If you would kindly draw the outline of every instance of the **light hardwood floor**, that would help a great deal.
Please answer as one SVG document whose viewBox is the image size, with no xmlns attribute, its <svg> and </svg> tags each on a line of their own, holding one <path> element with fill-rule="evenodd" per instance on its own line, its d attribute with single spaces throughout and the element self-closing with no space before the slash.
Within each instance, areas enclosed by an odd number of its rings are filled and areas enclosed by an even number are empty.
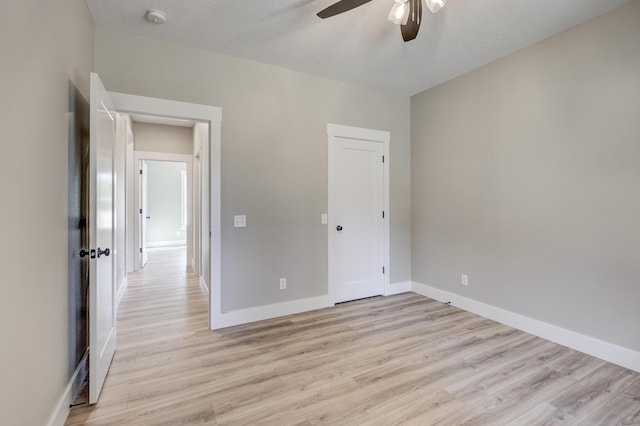
<svg viewBox="0 0 640 426">
<path fill-rule="evenodd" d="M 101 398 L 96 406 L 73 410 L 66 425 L 150 425 L 215 424 L 311 425 L 315 424 L 370 425 L 503 425 L 640 425 L 640 374 L 412 293 L 357 301 L 326 309 L 215 331 L 208 330 L 207 302 L 195 275 L 186 271 L 183 250 L 154 250 L 143 273 L 129 275 L 129 287 L 119 308 L 117 350 Z"/>
</svg>

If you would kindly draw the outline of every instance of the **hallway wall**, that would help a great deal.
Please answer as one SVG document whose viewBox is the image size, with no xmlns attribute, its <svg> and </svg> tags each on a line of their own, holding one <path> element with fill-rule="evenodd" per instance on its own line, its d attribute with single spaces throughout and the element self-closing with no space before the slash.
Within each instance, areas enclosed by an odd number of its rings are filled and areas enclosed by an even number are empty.
<svg viewBox="0 0 640 426">
<path fill-rule="evenodd" d="M 191 155 L 193 152 L 193 129 L 190 127 L 186 127 L 134 121 L 132 124 L 133 132 L 135 136 L 134 148 L 136 151 L 159 152 Z"/>
<path fill-rule="evenodd" d="M 165 245 L 173 245 L 186 244 L 187 237 L 186 232 L 186 224 L 182 228 L 181 201 L 181 172 L 187 172 L 187 163 L 163 161 L 147 161 L 148 170 L 147 185 L 147 198 L 148 202 L 146 215 L 150 217 L 147 223 L 147 242 L 150 248 Z"/>
</svg>

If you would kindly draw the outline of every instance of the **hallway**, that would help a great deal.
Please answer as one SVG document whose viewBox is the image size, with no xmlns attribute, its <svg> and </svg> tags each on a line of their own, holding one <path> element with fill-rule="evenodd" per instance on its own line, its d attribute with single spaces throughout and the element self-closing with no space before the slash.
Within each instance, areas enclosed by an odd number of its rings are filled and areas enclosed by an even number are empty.
<svg viewBox="0 0 640 426">
<path fill-rule="evenodd" d="M 176 384 L 190 374 L 202 372 L 201 359 L 196 355 L 209 353 L 210 349 L 203 349 L 202 335 L 211 336 L 208 326 L 208 298 L 199 285 L 198 278 L 186 264 L 186 247 L 149 249 L 149 261 L 142 271 L 128 275 L 128 287 L 119 306 L 117 322 L 117 349 L 98 403 L 94 406 L 72 410 L 65 425 L 146 424 L 178 423 L 194 413 L 199 413 L 201 420 L 207 421 L 207 404 L 178 400 L 174 393 Z"/>
</svg>

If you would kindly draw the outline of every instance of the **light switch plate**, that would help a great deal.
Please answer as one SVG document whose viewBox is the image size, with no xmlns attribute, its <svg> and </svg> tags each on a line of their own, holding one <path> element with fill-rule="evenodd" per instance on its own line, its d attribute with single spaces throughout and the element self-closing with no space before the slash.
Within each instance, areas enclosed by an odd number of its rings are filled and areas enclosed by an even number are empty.
<svg viewBox="0 0 640 426">
<path fill-rule="evenodd" d="M 328 224 L 328 214 L 326 213 L 322 213 L 321 216 L 321 224 L 325 225 Z"/>
<path fill-rule="evenodd" d="M 246 215 L 235 215 L 234 218 L 234 227 L 238 228 L 239 227 L 246 227 Z"/>
</svg>

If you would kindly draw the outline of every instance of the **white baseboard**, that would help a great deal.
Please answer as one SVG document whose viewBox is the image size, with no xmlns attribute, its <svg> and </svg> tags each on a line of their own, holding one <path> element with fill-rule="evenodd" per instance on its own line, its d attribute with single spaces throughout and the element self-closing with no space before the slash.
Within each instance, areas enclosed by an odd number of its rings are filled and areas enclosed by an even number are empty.
<svg viewBox="0 0 640 426">
<path fill-rule="evenodd" d="M 227 312 L 215 316 L 212 321 L 214 330 L 232 326 L 284 316 L 333 306 L 328 295 L 321 296 L 291 301 Z"/>
<path fill-rule="evenodd" d="M 122 278 L 122 280 L 116 294 L 116 302 L 115 300 L 116 307 L 116 311 L 118 307 L 127 288 L 128 284 L 128 280 L 126 276 Z"/>
<path fill-rule="evenodd" d="M 328 295 L 321 296 L 262 306 L 223 313 L 213 318 L 214 330 L 237 325 L 269 319 L 335 306 Z M 401 293 L 412 291 L 412 281 L 406 281 L 391 284 L 386 286 L 384 296 L 388 296 Z M 201 287 L 204 283 L 201 277 Z"/>
<path fill-rule="evenodd" d="M 481 316 L 579 351 L 635 371 L 640 373 L 640 353 L 629 349 L 563 328 L 477 301 L 424 284 L 413 282 L 411 287 L 414 292 L 445 303 L 450 302 L 454 306 Z"/>
<path fill-rule="evenodd" d="M 403 282 L 392 283 L 384 287 L 384 296 L 388 296 L 412 291 L 412 281 L 405 281 Z"/>
<path fill-rule="evenodd" d="M 207 285 L 202 276 L 199 277 L 199 282 L 200 286 L 204 292 L 208 295 L 209 295 L 209 289 Z"/>
<path fill-rule="evenodd" d="M 187 245 L 186 244 L 186 240 L 173 240 L 169 241 L 163 241 L 147 242 L 147 246 L 150 248 L 160 247 L 181 246 Z"/>
<path fill-rule="evenodd" d="M 63 393 L 55 407 L 47 422 L 47 426 L 63 426 L 70 412 L 70 407 L 73 402 L 72 400 L 75 381 L 77 380 L 79 374 L 83 367 L 83 362 L 80 362 L 64 390 Z"/>
</svg>

